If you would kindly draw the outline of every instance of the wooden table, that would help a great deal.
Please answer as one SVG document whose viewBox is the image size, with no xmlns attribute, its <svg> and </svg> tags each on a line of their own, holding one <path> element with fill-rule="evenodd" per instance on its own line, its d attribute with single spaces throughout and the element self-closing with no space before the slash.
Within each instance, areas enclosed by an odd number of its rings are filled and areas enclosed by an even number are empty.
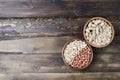
<svg viewBox="0 0 120 80">
<path fill-rule="evenodd" d="M 118 0 L 0 0 L 0 80 L 120 80 L 120 1 Z M 108 46 L 104 48 L 99 49 L 95 48 L 93 48 L 94 52 L 94 56 L 93 60 L 91 64 L 88 68 L 85 69 L 80 71 L 71 69 L 65 66 L 61 57 L 61 51 L 64 44 L 69 40 L 77 37 L 78 38 L 82 38 L 83 40 L 83 27 L 86 21 L 95 16 L 100 16 L 108 19 L 114 25 L 115 31 L 115 37 L 112 43 Z"/>
</svg>

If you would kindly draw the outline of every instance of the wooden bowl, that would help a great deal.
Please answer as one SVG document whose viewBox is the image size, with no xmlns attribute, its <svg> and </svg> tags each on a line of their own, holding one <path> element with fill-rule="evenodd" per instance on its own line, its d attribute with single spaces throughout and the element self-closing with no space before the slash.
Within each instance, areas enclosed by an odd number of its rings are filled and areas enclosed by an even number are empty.
<svg viewBox="0 0 120 80">
<path fill-rule="evenodd" d="M 79 70 L 81 70 L 89 66 L 92 61 L 93 57 L 93 51 L 90 45 L 88 44 L 83 40 L 78 39 L 74 39 L 69 41 L 64 45 L 64 46 L 62 50 L 62 58 L 64 62 L 67 67 Z M 73 67 L 66 62 L 64 55 L 64 51 L 65 49 L 69 43 L 75 41 L 75 40 L 82 41 L 84 41 L 86 43 L 90 50 L 91 54 L 91 58 L 89 62 L 90 63 L 85 66 L 81 68 L 77 68 Z"/>
<path fill-rule="evenodd" d="M 107 20 L 107 19 L 100 17 L 95 17 L 91 19 L 86 22 L 83 30 L 83 34 L 86 41 L 88 43 L 92 46 L 98 48 L 100 48 L 108 46 L 112 41 L 114 37 L 114 28 L 110 21 Z M 93 21 L 91 20 L 102 20 L 106 22 L 111 28 L 112 32 L 112 35 L 110 39 L 110 42 L 104 45 L 98 46 L 93 44 L 88 41 L 85 35 L 85 31 L 88 26 L 89 22 Z"/>
</svg>

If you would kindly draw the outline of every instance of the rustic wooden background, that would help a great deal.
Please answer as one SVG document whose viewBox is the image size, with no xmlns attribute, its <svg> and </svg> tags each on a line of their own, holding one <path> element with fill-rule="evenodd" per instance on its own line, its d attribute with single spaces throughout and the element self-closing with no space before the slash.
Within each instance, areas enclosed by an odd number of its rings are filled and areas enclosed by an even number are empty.
<svg viewBox="0 0 120 80">
<path fill-rule="evenodd" d="M 0 0 L 0 80 L 120 80 L 120 0 Z M 112 43 L 108 46 L 104 48 L 99 49 L 93 48 L 94 52 L 94 56 L 93 61 L 89 67 L 83 70 L 79 71 L 71 69 L 65 66 L 61 57 L 61 51 L 64 44 L 69 40 L 77 37 L 78 38 L 82 38 L 83 40 L 83 35 L 82 33 L 83 27 L 86 21 L 95 16 L 98 16 L 106 18 L 110 21 L 111 21 L 114 26 L 115 30 L 115 37 Z"/>
</svg>

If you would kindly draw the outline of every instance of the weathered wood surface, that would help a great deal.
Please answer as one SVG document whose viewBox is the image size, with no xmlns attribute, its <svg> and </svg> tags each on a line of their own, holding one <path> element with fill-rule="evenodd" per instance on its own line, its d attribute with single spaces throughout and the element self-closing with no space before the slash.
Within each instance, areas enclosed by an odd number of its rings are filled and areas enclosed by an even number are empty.
<svg viewBox="0 0 120 80">
<path fill-rule="evenodd" d="M 79 38 L 83 39 L 83 27 L 85 23 L 85 21 L 89 20 L 91 18 L 50 18 L 52 19 L 48 18 L 30 18 L 28 19 L 4 19 L 0 20 L 0 52 L 7 52 L 30 53 L 60 53 L 62 50 L 63 45 L 69 40 L 75 38 Z M 119 38 L 120 30 L 119 26 L 120 24 L 120 18 L 118 17 L 108 17 L 107 19 L 111 21 L 114 26 L 115 30 L 115 37 L 112 44 L 108 48 L 107 50 L 111 50 L 111 52 L 119 52 L 120 46 L 120 36 Z M 104 48 L 103 51 L 106 51 L 106 48 Z M 116 47 L 117 45 L 117 49 Z"/>
<path fill-rule="evenodd" d="M 41 72 L 48 73 L 66 73 L 70 72 L 71 73 L 88 72 L 120 72 L 120 58 L 119 60 L 120 54 L 118 53 L 105 53 L 107 52 L 101 53 L 101 52 L 99 53 L 94 53 L 94 58 L 92 63 L 87 69 L 79 71 L 71 69 L 71 68 L 65 66 L 62 59 L 61 54 L 62 53 L 52 54 L 54 53 L 49 53 L 43 54 L 45 53 L 37 54 L 28 54 L 30 55 L 22 54 L 0 54 L 0 73 L 7 73 L 5 72 L 11 73 L 15 72 L 32 73 L 36 73 L 40 72 L 41 74 Z"/>
<path fill-rule="evenodd" d="M 1 19 L 0 22 L 0 54 L 0 73 L 14 73 L 11 75 L 2 74 L 1 79 L 6 79 L 10 80 L 15 78 L 15 79 L 19 80 L 19 79 L 23 80 L 25 79 L 29 80 L 29 75 L 30 77 L 32 72 L 34 76 L 35 77 L 31 77 L 31 80 L 40 79 L 42 78 L 44 80 L 44 77 L 36 77 L 39 75 L 51 73 L 52 74 L 47 75 L 46 77 L 50 79 L 59 79 L 62 77 L 62 79 L 66 79 L 67 78 L 73 80 L 74 78 L 71 79 L 71 76 L 76 78 L 75 79 L 81 78 L 87 80 L 94 79 L 92 80 L 101 79 L 105 80 L 103 79 L 119 80 L 120 75 L 120 50 L 119 23 L 119 17 L 107 17 L 112 23 L 114 25 L 115 29 L 115 37 L 112 43 L 108 46 L 104 48 L 100 49 L 93 48 L 94 52 L 94 56 L 93 61 L 89 67 L 87 69 L 79 71 L 71 69 L 65 66 L 65 65 L 62 60 L 61 55 L 61 51 L 64 44 L 69 40 L 77 37 L 78 38 L 83 38 L 82 30 L 85 22 L 86 21 L 91 18 L 43 18 L 36 18 L 16 19 Z M 55 73 L 59 74 L 57 78 L 55 76 L 51 77 Z M 81 75 L 86 75 L 86 74 L 90 76 L 88 77 L 81 77 Z M 24 73 L 22 74 L 14 74 L 16 73 Z M 62 74 L 63 75 L 64 72 L 64 76 L 59 76 Z M 20 75 L 22 78 L 16 76 Z M 99 72 L 101 73 L 99 74 L 95 74 Z M 35 54 L 35 53 L 39 53 L 40 54 Z M 23 74 L 26 73 L 25 75 Z M 66 76 L 65 78 L 63 77 Z"/>
<path fill-rule="evenodd" d="M 80 16 L 120 16 L 120 8 L 119 10 L 120 5 L 118 4 L 120 4 L 119 0 L 109 0 L 111 1 L 107 0 L 0 0 L 0 17 L 59 17 L 63 16 L 61 17 Z"/>
<path fill-rule="evenodd" d="M 119 0 L 0 0 L 0 80 L 56 80 L 82 80 L 80 79 L 87 80 L 119 80 L 120 78 L 120 16 L 120 8 L 119 10 L 120 4 L 119 6 L 120 2 Z M 83 70 L 79 71 L 80 70 L 74 70 L 67 67 L 65 65 L 63 62 L 61 55 L 61 51 L 64 44 L 69 40 L 77 37 L 83 39 L 83 34 L 82 32 L 85 22 L 94 16 L 102 16 L 106 18 L 110 21 L 111 21 L 115 29 L 115 37 L 112 43 L 108 46 L 104 48 L 100 49 L 93 48 L 94 52 L 94 56 L 91 65 L 87 68 Z M 21 18 L 23 17 L 30 17 L 28 18 Z M 29 18 L 31 17 L 37 17 L 35 18 Z M 42 18 L 37 18 L 40 17 Z M 37 53 L 39 54 L 34 54 Z"/>
<path fill-rule="evenodd" d="M 65 43 L 70 40 L 75 38 L 77 37 L 64 36 L 62 37 L 45 37 L 29 38 L 24 39 L 12 40 L 8 40 L 0 41 L 0 50 L 1 54 L 3 52 L 13 53 L 11 52 L 16 53 L 14 52 L 19 53 L 23 53 L 27 54 L 32 53 L 61 53 L 62 51 L 62 49 Z M 97 51 L 97 53 L 101 52 L 105 52 L 112 53 L 120 52 L 120 50 L 119 52 L 120 47 L 119 43 L 120 39 L 119 37 L 114 37 L 116 38 L 109 46 L 99 50 L 100 49 L 96 49 L 93 51 Z M 103 51 L 100 51 L 101 50 Z"/>
<path fill-rule="evenodd" d="M 59 37 L 60 36 L 74 36 L 81 37 L 83 34 L 83 30 L 82 32 L 85 22 L 91 18 L 86 17 L 84 18 L 29 18 L 23 19 L 25 18 L 19 19 L 0 19 L 0 38 L 1 36 L 0 40 L 9 40 L 13 38 L 13 40 L 16 36 L 18 38 L 16 39 L 35 37 L 48 37 L 52 36 L 51 37 L 55 36 Z M 120 17 L 106 17 L 107 19 L 111 21 L 114 26 L 115 30 L 115 34 L 116 36 L 120 34 L 119 30 L 120 28 L 119 29 L 120 21 Z"/>
<path fill-rule="evenodd" d="M 12 40 L 0 41 L 0 52 L 10 52 L 25 53 L 60 53 L 62 50 L 63 45 L 64 47 L 65 42 L 68 42 L 66 41 L 73 38 L 71 37 L 39 37 L 37 38 L 30 38 L 26 39 Z"/>
<path fill-rule="evenodd" d="M 110 73 L 104 72 L 106 73 L 102 73 L 98 72 L 100 73 L 73 73 L 75 74 L 71 73 L 65 73 L 67 74 L 63 73 L 22 73 L 24 74 L 19 73 L 13 74 L 14 73 L 10 74 L 12 73 L 6 74 L 0 74 L 0 79 L 3 80 L 82 80 L 80 79 L 85 80 L 119 80 L 120 78 L 120 73 L 116 72 L 117 73 Z"/>
</svg>

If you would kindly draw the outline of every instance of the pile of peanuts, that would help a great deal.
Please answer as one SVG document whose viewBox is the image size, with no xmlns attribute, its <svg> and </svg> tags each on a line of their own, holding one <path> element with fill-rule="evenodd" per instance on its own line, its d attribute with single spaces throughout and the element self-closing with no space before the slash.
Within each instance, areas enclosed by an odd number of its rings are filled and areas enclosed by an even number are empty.
<svg viewBox="0 0 120 80">
<path fill-rule="evenodd" d="M 85 30 L 85 36 L 88 42 L 94 45 L 99 46 L 103 46 L 110 43 L 112 35 L 112 31 L 111 27 L 108 22 L 104 21 L 106 20 L 98 19 L 94 19 L 90 21 L 87 26 Z"/>
<path fill-rule="evenodd" d="M 90 47 L 88 47 L 86 43 L 83 41 L 79 40 L 75 40 L 71 42 L 65 47 L 64 51 L 64 55 L 63 53 L 65 61 L 65 62 L 72 67 L 75 68 L 81 69 L 88 66 L 91 61 L 92 57 L 92 53 Z"/>
</svg>

